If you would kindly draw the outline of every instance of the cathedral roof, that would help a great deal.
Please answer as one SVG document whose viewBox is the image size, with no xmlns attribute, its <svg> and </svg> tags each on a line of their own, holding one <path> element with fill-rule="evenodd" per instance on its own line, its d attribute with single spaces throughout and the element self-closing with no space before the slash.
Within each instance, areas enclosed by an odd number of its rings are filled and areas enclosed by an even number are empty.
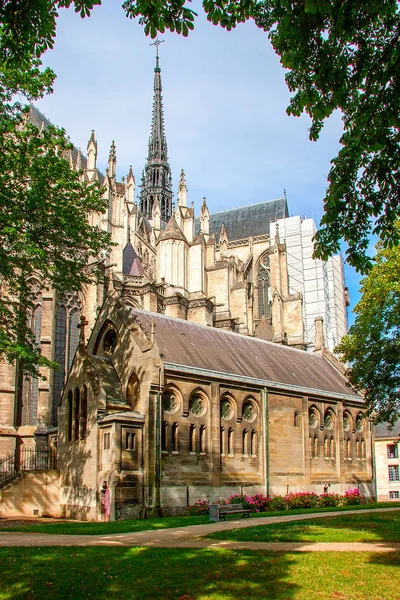
<svg viewBox="0 0 400 600">
<path fill-rule="evenodd" d="M 131 243 L 129 242 L 125 247 L 123 251 L 123 275 L 129 275 L 136 276 L 140 277 L 144 275 L 144 270 L 141 262 L 138 256 Z"/>
<path fill-rule="evenodd" d="M 252 236 L 269 233 L 269 224 L 278 220 L 289 216 L 286 197 L 275 199 L 259 203 L 222 211 L 210 215 L 210 234 L 214 234 L 219 235 L 223 224 L 227 233 L 229 241 L 245 238 Z M 197 217 L 195 224 L 195 230 L 196 234 L 200 234 L 200 221 Z"/>
<path fill-rule="evenodd" d="M 166 227 L 161 234 L 158 241 L 167 240 L 171 239 L 178 240 L 187 241 L 183 233 L 177 223 L 175 217 L 174 213 L 168 222 Z"/>
<path fill-rule="evenodd" d="M 296 349 L 236 333 L 229 332 L 158 314 L 132 309 L 132 313 L 146 331 L 150 332 L 152 319 L 154 320 L 156 340 L 166 368 L 182 372 L 188 372 L 209 377 L 214 375 L 215 377 L 291 391 L 352 400 L 362 402 L 362 397 L 349 387 L 346 378 L 329 362 L 321 355 Z"/>
</svg>

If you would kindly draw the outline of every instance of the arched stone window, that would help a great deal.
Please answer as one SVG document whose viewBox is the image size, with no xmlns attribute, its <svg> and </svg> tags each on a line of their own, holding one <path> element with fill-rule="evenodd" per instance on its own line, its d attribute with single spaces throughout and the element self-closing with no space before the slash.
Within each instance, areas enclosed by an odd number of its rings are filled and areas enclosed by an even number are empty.
<svg viewBox="0 0 400 600">
<path fill-rule="evenodd" d="M 23 377 L 22 382 L 22 401 L 18 411 L 18 423 L 22 425 L 37 425 L 39 392 L 39 381 L 37 377 Z M 27 316 L 27 323 L 33 335 L 33 343 L 36 348 L 40 349 L 41 343 L 42 311 L 42 295 L 39 282 L 35 279 L 30 279 L 29 284 L 34 295 L 34 306 Z"/>
<path fill-rule="evenodd" d="M 293 419 L 293 424 L 295 428 L 298 428 L 299 426 L 299 413 L 295 411 Z"/>
<path fill-rule="evenodd" d="M 223 397 L 221 400 L 220 410 L 221 412 L 221 418 L 225 420 L 229 420 L 233 418 L 234 414 L 234 410 L 232 402 L 229 398 L 230 397 Z"/>
<path fill-rule="evenodd" d="M 129 405 L 132 409 L 136 409 L 140 400 L 140 382 L 137 375 L 134 371 L 130 377 L 127 385 L 126 398 Z"/>
<path fill-rule="evenodd" d="M 234 455 L 234 431 L 232 427 L 230 427 L 228 431 L 228 455 Z"/>
<path fill-rule="evenodd" d="M 205 454 L 206 452 L 206 429 L 205 425 L 201 425 L 200 427 L 199 434 L 199 450 L 201 454 Z"/>
<path fill-rule="evenodd" d="M 181 403 L 180 400 L 180 396 L 177 390 L 171 387 L 169 387 L 163 392 L 162 397 L 162 408 L 164 412 L 169 414 L 173 414 L 178 411 Z"/>
<path fill-rule="evenodd" d="M 330 439 L 330 457 L 331 459 L 335 459 L 335 440 L 333 436 L 331 436 Z"/>
<path fill-rule="evenodd" d="M 309 427 L 312 429 L 317 429 L 319 426 L 319 414 L 318 410 L 314 407 L 309 408 Z"/>
<path fill-rule="evenodd" d="M 343 417 L 343 428 L 345 432 L 353 431 L 352 430 L 353 428 L 352 423 L 352 419 L 351 414 L 347 411 L 345 411 Z"/>
<path fill-rule="evenodd" d="M 179 435 L 178 437 L 179 428 L 178 423 L 174 422 L 172 426 L 171 447 L 172 452 L 179 452 Z"/>
<path fill-rule="evenodd" d="M 191 397 L 189 403 L 189 411 L 191 415 L 197 417 L 201 417 L 205 415 L 207 411 L 207 404 L 206 400 L 203 395 L 198 393 L 194 393 Z"/>
<path fill-rule="evenodd" d="M 80 392 L 79 387 L 75 388 L 74 397 L 74 404 L 73 411 L 74 415 L 73 434 L 73 439 L 75 440 L 79 440 L 79 434 L 80 412 L 80 407 L 81 409 L 80 400 Z"/>
<path fill-rule="evenodd" d="M 81 440 L 85 439 L 87 430 L 87 388 L 85 384 L 82 389 L 80 407 L 80 411 L 79 436 Z"/>
<path fill-rule="evenodd" d="M 356 430 L 359 434 L 360 433 L 364 430 L 364 418 L 362 413 L 359 413 L 356 418 Z"/>
<path fill-rule="evenodd" d="M 66 380 L 66 377 L 71 366 L 79 340 L 80 333 L 78 328 L 82 311 L 82 303 L 76 291 L 58 296 L 55 320 L 55 338 L 54 359 L 61 367 L 54 372 L 53 381 L 52 416 L 52 424 L 57 426 L 57 416 L 58 406 L 60 402 L 62 389 Z"/>
<path fill-rule="evenodd" d="M 271 300 L 270 267 L 270 262 L 269 255 L 266 253 L 260 257 L 257 273 L 257 293 L 258 313 L 258 317 L 260 320 L 263 316 L 267 319 L 271 319 Z"/>
<path fill-rule="evenodd" d="M 329 408 L 325 413 L 324 422 L 325 429 L 330 430 L 332 430 L 334 427 L 335 417 L 333 411 L 332 412 Z"/>
<path fill-rule="evenodd" d="M 69 390 L 67 397 L 67 441 L 70 442 L 72 441 L 73 423 L 73 395 L 72 390 Z"/>
<path fill-rule="evenodd" d="M 168 423 L 164 420 L 162 424 L 161 435 L 161 450 L 165 452 L 168 450 L 167 443 L 168 445 Z"/>
<path fill-rule="evenodd" d="M 242 433 L 242 454 L 245 456 L 249 455 L 248 454 L 248 430 L 246 429 L 244 429 Z"/>
<path fill-rule="evenodd" d="M 191 453 L 195 453 L 196 451 L 196 425 L 192 424 L 191 423 L 189 430 L 189 452 Z"/>
<path fill-rule="evenodd" d="M 253 400 L 251 399 L 246 399 L 244 403 L 243 402 L 242 412 L 242 416 L 243 420 L 249 423 L 251 423 L 255 421 L 257 417 L 257 409 L 255 404 Z"/>
<path fill-rule="evenodd" d="M 251 456 L 256 456 L 257 454 L 257 434 L 256 430 L 253 429 L 251 432 L 250 443 L 250 452 Z"/>
</svg>

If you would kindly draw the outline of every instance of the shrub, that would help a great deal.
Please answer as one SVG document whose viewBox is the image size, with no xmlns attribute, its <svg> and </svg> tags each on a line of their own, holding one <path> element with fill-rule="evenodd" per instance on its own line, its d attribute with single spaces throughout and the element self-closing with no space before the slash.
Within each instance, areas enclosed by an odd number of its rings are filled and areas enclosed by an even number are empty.
<svg viewBox="0 0 400 600">
<path fill-rule="evenodd" d="M 193 505 L 189 507 L 189 514 L 195 516 L 201 515 L 205 515 L 209 513 L 209 499 L 208 497 L 205 499 L 198 499 L 196 503 Z"/>
<path fill-rule="evenodd" d="M 274 496 L 270 498 L 269 509 L 269 510 L 274 511 L 284 510 L 287 508 L 285 498 L 281 496 Z"/>
<path fill-rule="evenodd" d="M 364 498 L 360 493 L 360 491 L 356 488 L 352 489 L 350 489 L 345 491 L 343 502 L 344 505 L 356 505 L 360 504 L 364 502 Z"/>
<path fill-rule="evenodd" d="M 318 506 L 319 496 L 313 492 L 301 492 L 299 493 L 293 493 L 289 494 L 284 498 L 286 505 L 286 509 L 305 508 L 310 508 Z"/>
<path fill-rule="evenodd" d="M 319 501 L 318 505 L 321 507 L 334 506 L 340 506 L 342 503 L 342 498 L 339 494 L 331 493 L 324 493 L 319 496 Z"/>
</svg>

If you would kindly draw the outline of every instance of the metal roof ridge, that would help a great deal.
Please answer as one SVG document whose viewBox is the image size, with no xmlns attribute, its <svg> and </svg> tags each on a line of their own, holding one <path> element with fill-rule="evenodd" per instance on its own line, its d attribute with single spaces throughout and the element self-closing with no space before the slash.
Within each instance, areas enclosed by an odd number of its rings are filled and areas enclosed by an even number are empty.
<svg viewBox="0 0 400 600">
<path fill-rule="evenodd" d="M 279 200 L 284 200 L 283 196 L 271 199 L 244 205 L 230 208 L 210 213 L 210 217 L 220 214 L 251 207 L 258 206 L 278 201 Z"/>
</svg>

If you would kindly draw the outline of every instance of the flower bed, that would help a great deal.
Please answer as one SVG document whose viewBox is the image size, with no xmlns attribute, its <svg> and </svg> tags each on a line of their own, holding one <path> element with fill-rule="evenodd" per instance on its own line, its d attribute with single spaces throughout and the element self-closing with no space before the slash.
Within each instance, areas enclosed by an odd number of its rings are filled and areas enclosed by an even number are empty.
<svg viewBox="0 0 400 600">
<path fill-rule="evenodd" d="M 364 502 L 364 498 L 360 493 L 358 489 L 354 488 L 346 491 L 344 495 L 333 493 L 324 493 L 319 495 L 313 492 L 307 492 L 291 493 L 284 496 L 276 495 L 278 496 L 267 497 L 260 494 L 252 496 L 236 494 L 232 495 L 228 500 L 222 499 L 212 502 L 219 504 L 242 504 L 244 508 L 249 508 L 254 512 L 263 512 L 333 506 L 337 506 L 356 505 Z M 192 515 L 199 515 L 208 514 L 210 502 L 209 496 L 205 499 L 199 499 L 194 505 L 189 507 L 189 513 Z"/>
</svg>

